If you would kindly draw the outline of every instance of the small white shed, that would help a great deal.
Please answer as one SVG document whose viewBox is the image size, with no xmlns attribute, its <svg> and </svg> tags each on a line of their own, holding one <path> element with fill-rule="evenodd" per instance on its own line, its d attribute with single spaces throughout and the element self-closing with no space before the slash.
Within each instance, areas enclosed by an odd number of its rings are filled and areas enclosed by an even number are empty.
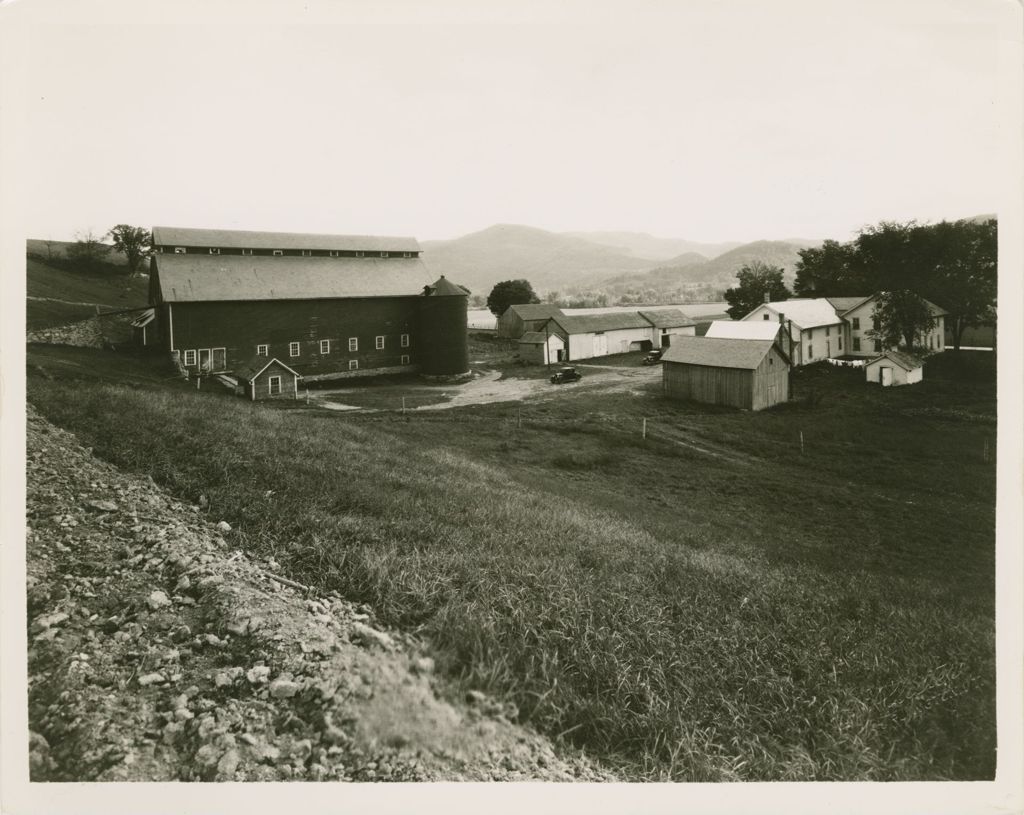
<svg viewBox="0 0 1024 815">
<path fill-rule="evenodd" d="M 546 365 L 552 363 L 564 361 L 565 352 L 565 344 L 562 338 L 556 334 L 541 332 L 526 332 L 519 340 L 518 347 L 520 359 L 530 364 Z"/>
<path fill-rule="evenodd" d="M 879 383 L 884 387 L 913 384 L 923 380 L 923 360 L 906 353 L 897 351 L 888 351 L 866 362 L 865 368 L 867 381 Z"/>
</svg>

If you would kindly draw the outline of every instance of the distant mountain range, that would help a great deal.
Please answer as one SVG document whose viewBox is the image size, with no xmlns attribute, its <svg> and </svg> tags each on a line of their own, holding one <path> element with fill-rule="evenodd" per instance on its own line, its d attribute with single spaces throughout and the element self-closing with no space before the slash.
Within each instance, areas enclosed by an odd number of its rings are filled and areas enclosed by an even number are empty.
<svg viewBox="0 0 1024 815">
<path fill-rule="evenodd" d="M 611 247 L 621 253 L 656 261 L 693 253 L 700 255 L 704 259 L 711 259 L 741 245 L 739 242 L 712 243 L 701 243 L 687 240 L 656 237 L 646 233 L 596 231 L 598 232 L 568 232 L 563 234 Z"/>
</svg>

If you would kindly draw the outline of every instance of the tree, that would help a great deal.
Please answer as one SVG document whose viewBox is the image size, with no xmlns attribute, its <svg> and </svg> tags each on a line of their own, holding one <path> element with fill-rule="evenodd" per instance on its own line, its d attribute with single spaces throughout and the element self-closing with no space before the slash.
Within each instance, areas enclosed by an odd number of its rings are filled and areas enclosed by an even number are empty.
<svg viewBox="0 0 1024 815">
<path fill-rule="evenodd" d="M 124 254 L 127 260 L 130 277 L 135 277 L 143 259 L 151 253 L 152 236 L 149 231 L 141 227 L 136 227 L 125 224 L 118 224 L 110 230 L 109 234 L 113 241 L 114 248 Z"/>
<path fill-rule="evenodd" d="M 820 248 L 806 248 L 798 251 L 800 258 L 796 265 L 796 277 L 794 289 L 797 296 L 805 297 L 826 296 L 856 296 L 864 291 L 854 270 L 855 248 L 850 244 L 842 244 L 834 240 L 825 240 Z"/>
<path fill-rule="evenodd" d="M 928 304 L 921 296 L 907 289 L 877 293 L 873 317 L 874 328 L 868 332 L 868 337 L 881 341 L 883 347 L 893 347 L 904 346 L 908 349 L 913 349 L 919 344 L 917 340 L 919 336 L 928 332 L 936 323 Z"/>
<path fill-rule="evenodd" d="M 523 304 L 533 304 L 541 302 L 530 284 L 525 278 L 498 282 L 492 289 L 487 299 L 487 306 L 493 314 L 500 317 L 510 305 Z"/>
<path fill-rule="evenodd" d="M 789 299 L 791 293 L 782 280 L 784 271 L 781 267 L 771 266 L 759 260 L 743 265 L 736 275 L 739 285 L 726 291 L 724 297 L 731 307 L 726 310 L 732 319 L 740 319 L 767 300 L 776 301 Z"/>
<path fill-rule="evenodd" d="M 96 236 L 91 229 L 83 233 L 76 233 L 76 241 L 66 248 L 66 256 L 79 271 L 90 272 L 96 272 L 107 260 L 109 246 L 103 243 L 100 236 Z"/>
</svg>

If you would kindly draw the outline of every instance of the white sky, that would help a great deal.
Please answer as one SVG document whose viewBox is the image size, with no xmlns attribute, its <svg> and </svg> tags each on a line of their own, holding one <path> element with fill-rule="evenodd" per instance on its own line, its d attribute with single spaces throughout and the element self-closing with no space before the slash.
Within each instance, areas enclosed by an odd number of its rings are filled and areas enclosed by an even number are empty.
<svg viewBox="0 0 1024 815">
<path fill-rule="evenodd" d="M 853 229 L 883 218 L 935 220 L 995 211 L 1003 172 L 996 42 L 1015 32 L 1015 3 L 998 0 L 875 2 L 696 2 L 562 6 L 554 13 L 516 4 L 404 6 L 349 3 L 294 13 L 268 26 L 266 14 L 220 4 L 221 18 L 181 11 L 195 25 L 136 14 L 112 23 L 38 24 L 29 29 L 26 160 L 34 188 L 23 213 L 29 236 L 66 239 L 85 227 L 103 231 L 116 223 L 413 235 L 422 239 L 453 237 L 498 223 L 523 223 L 553 230 L 623 229 L 705 241 L 798 237 L 847 239 Z"/>
</svg>

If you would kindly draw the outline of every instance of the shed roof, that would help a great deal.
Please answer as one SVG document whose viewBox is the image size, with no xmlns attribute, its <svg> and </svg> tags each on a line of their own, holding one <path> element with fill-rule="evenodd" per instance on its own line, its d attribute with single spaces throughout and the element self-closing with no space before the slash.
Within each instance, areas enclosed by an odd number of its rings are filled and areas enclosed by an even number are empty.
<svg viewBox="0 0 1024 815">
<path fill-rule="evenodd" d="M 910 371 L 914 370 L 923 366 L 923 360 L 911 354 L 899 351 L 887 351 L 868 361 L 867 365 L 872 365 L 884 359 L 888 359 L 900 366 L 905 370 Z"/>
<path fill-rule="evenodd" d="M 558 335 L 536 331 L 524 333 L 519 339 L 519 343 L 532 344 L 545 344 L 549 339 L 554 338 L 561 344 L 562 340 Z"/>
<path fill-rule="evenodd" d="M 679 337 L 662 356 L 662 362 L 690 364 L 712 367 L 719 367 L 743 369 L 756 369 L 775 343 L 771 340 L 761 340 L 699 337 Z"/>
<path fill-rule="evenodd" d="M 711 322 L 706 334 L 709 338 L 720 338 L 766 340 L 774 340 L 783 326 L 775 320 L 753 320 L 747 321 L 741 320 L 737 321 L 731 320 L 716 320 Z"/>
<path fill-rule="evenodd" d="M 784 301 L 774 301 L 763 304 L 776 314 L 784 314 L 785 318 L 801 328 L 811 328 L 819 326 L 838 324 L 842 322 L 836 311 L 835 307 L 825 298 L 792 299 Z M 746 320 L 752 319 L 749 313 L 741 319 Z"/>
<path fill-rule="evenodd" d="M 262 249 L 287 249 L 419 252 L 420 248 L 417 239 L 410 237 L 344 235 L 233 230 L 203 229 L 157 226 L 152 229 L 153 246 L 183 246 Z"/>
<path fill-rule="evenodd" d="M 430 273 L 420 258 L 296 257 L 181 254 L 162 254 L 154 257 L 160 292 L 164 302 L 236 301 L 399 296 L 421 295 L 430 282 Z"/>
<path fill-rule="evenodd" d="M 658 328 L 687 327 L 696 325 L 695 321 L 688 317 L 685 313 L 678 309 L 660 309 L 658 310 L 640 310 L 636 312 L 653 325 Z"/>
<path fill-rule="evenodd" d="M 511 311 L 524 320 L 531 320 L 544 319 L 559 316 L 563 313 L 560 308 L 554 305 L 545 303 L 538 303 L 534 304 L 512 304 L 507 311 Z"/>
<path fill-rule="evenodd" d="M 624 312 L 618 313 L 583 315 L 559 315 L 551 319 L 568 334 L 582 334 L 603 331 L 643 328 L 649 329 L 652 324 L 637 312 Z"/>
<path fill-rule="evenodd" d="M 239 378 L 249 382 L 253 380 L 269 367 L 276 364 L 288 371 L 298 378 L 302 378 L 302 375 L 276 358 L 271 358 L 261 355 L 256 355 L 241 367 L 233 371 L 233 374 Z"/>
</svg>

